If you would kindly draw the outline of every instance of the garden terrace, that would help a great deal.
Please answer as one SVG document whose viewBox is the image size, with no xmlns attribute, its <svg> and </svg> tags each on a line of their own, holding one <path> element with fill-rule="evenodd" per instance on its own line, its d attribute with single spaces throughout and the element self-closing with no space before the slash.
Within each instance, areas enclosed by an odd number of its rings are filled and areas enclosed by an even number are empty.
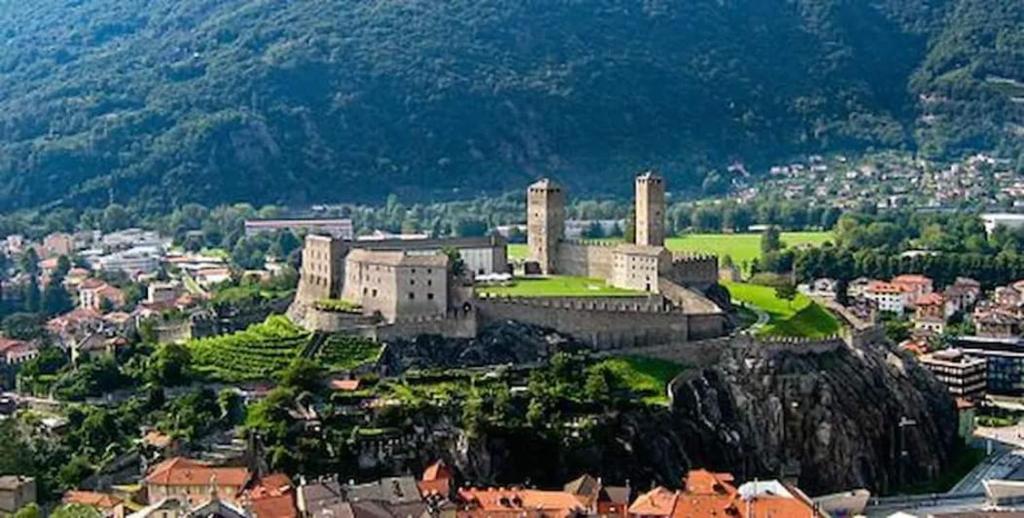
<svg viewBox="0 0 1024 518">
<path fill-rule="evenodd" d="M 186 345 L 190 349 L 196 371 L 201 374 L 220 381 L 235 382 L 258 380 L 270 378 L 286 367 L 299 356 L 310 341 L 312 334 L 291 322 L 286 316 L 274 315 L 267 318 L 263 323 L 255 324 L 242 331 L 229 334 L 189 341 Z"/>
</svg>

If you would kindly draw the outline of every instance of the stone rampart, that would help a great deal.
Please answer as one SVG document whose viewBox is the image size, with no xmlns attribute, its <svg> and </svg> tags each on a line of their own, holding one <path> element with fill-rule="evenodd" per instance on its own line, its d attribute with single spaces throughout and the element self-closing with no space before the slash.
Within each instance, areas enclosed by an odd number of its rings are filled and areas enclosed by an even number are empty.
<svg viewBox="0 0 1024 518">
<path fill-rule="evenodd" d="M 480 326 L 508 319 L 551 329 L 573 336 L 599 350 L 629 348 L 686 341 L 688 334 L 687 315 L 675 308 L 662 304 L 634 302 L 591 301 L 553 298 L 484 298 L 476 302 L 480 317 Z"/>
<path fill-rule="evenodd" d="M 444 315 L 423 316 L 398 319 L 393 323 L 376 326 L 373 330 L 372 338 L 381 342 L 399 338 L 409 338 L 421 335 L 437 335 L 452 338 L 473 338 L 477 336 L 478 328 L 478 313 L 471 308 L 467 310 L 457 309 L 450 310 Z"/>
<path fill-rule="evenodd" d="M 673 253 L 671 265 L 665 276 L 672 281 L 685 286 L 705 287 L 717 283 L 719 273 L 717 256 L 712 255 L 681 253 Z"/>
<path fill-rule="evenodd" d="M 614 245 L 603 243 L 591 243 L 580 241 L 563 241 L 558 244 L 556 255 L 557 274 L 564 275 L 606 279 L 612 279 Z"/>
</svg>

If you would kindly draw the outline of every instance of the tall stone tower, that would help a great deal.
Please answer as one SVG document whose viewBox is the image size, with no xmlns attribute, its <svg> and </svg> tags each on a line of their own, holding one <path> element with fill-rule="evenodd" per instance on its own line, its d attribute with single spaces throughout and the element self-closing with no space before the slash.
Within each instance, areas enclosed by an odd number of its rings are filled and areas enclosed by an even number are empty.
<svg viewBox="0 0 1024 518">
<path fill-rule="evenodd" d="M 638 176 L 635 181 L 635 240 L 637 245 L 648 246 L 664 246 L 665 234 L 665 184 L 663 178 L 653 172 L 649 171 Z"/>
<path fill-rule="evenodd" d="M 565 221 L 565 196 L 561 187 L 549 179 L 542 179 L 528 187 L 528 236 L 529 260 L 538 263 L 543 274 L 552 274 L 557 272 L 556 258 L 558 243 L 563 238 Z"/>
</svg>

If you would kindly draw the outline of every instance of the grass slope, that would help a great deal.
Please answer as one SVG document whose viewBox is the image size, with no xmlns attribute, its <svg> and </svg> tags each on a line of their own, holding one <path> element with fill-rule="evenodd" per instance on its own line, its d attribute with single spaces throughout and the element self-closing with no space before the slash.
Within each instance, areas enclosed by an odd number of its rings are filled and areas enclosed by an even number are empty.
<svg viewBox="0 0 1024 518">
<path fill-rule="evenodd" d="M 635 356 L 609 358 L 602 361 L 590 368 L 607 368 L 619 379 L 623 382 L 630 391 L 639 396 L 645 403 L 654 404 L 669 404 L 666 388 L 670 381 L 687 368 L 671 361 Z"/>
<path fill-rule="evenodd" d="M 827 336 L 837 333 L 841 325 L 832 314 L 810 299 L 800 294 L 791 302 L 778 298 L 775 294 L 775 289 L 771 287 L 742 283 L 725 283 L 734 301 L 757 306 L 769 314 L 770 321 L 760 332 L 765 335 L 803 337 L 815 338 Z"/>
<path fill-rule="evenodd" d="M 666 245 L 671 251 L 682 251 L 714 254 L 720 257 L 727 255 L 731 256 L 735 264 L 741 265 L 745 262 L 749 264 L 752 260 L 760 257 L 761 233 L 740 233 L 734 234 L 716 233 L 699 233 L 676 237 L 667 238 Z M 785 232 L 781 234 L 782 241 L 788 246 L 793 247 L 804 245 L 819 245 L 833 238 L 831 232 Z M 508 253 L 510 259 L 525 259 L 528 251 L 526 244 L 509 244 Z"/>
<path fill-rule="evenodd" d="M 499 285 L 484 286 L 477 289 L 477 293 L 485 295 L 532 297 L 548 297 L 571 296 L 576 297 L 595 296 L 632 296 L 641 295 L 641 292 L 608 286 L 603 280 L 582 277 L 560 276 L 552 276 L 540 278 L 518 278 L 513 281 Z"/>
<path fill-rule="evenodd" d="M 316 358 L 322 362 L 327 369 L 332 372 L 351 370 L 364 364 L 376 361 L 381 351 L 381 346 L 371 340 L 360 337 L 340 334 L 336 334 L 327 338 Z"/>
<path fill-rule="evenodd" d="M 235 382 L 268 379 L 289 365 L 301 352 L 311 338 L 311 333 L 291 322 L 286 316 L 272 315 L 262 323 L 252 325 L 243 331 L 189 341 L 186 345 L 191 350 L 194 364 L 197 371 L 217 380 Z"/>
</svg>

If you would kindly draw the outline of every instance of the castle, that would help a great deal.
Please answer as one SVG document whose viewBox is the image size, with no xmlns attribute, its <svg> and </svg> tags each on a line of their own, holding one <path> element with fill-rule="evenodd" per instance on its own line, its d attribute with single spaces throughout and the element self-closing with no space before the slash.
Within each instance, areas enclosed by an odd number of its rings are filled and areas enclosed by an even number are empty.
<svg viewBox="0 0 1024 518">
<path fill-rule="evenodd" d="M 378 339 L 429 334 L 472 338 L 482 325 L 501 320 L 517 320 L 569 333 L 602 349 L 672 343 L 722 336 L 728 329 L 728 319 L 720 306 L 711 300 L 717 287 L 718 264 L 715 256 L 671 253 L 665 246 L 665 181 L 651 171 L 635 178 L 635 243 L 608 244 L 569 240 L 564 237 L 566 197 L 562 188 L 547 178 L 530 185 L 527 192 L 528 258 L 522 269 L 528 275 L 568 275 L 602 279 L 611 286 L 635 291 L 636 295 L 611 297 L 477 297 L 469 280 L 474 275 L 509 272 L 506 242 L 499 237 L 354 242 L 327 236 L 311 235 L 306 238 L 299 288 L 289 314 L 297 321 L 315 330 L 358 333 Z M 469 274 L 460 277 L 452 274 L 450 250 L 457 251 Z"/>
</svg>

